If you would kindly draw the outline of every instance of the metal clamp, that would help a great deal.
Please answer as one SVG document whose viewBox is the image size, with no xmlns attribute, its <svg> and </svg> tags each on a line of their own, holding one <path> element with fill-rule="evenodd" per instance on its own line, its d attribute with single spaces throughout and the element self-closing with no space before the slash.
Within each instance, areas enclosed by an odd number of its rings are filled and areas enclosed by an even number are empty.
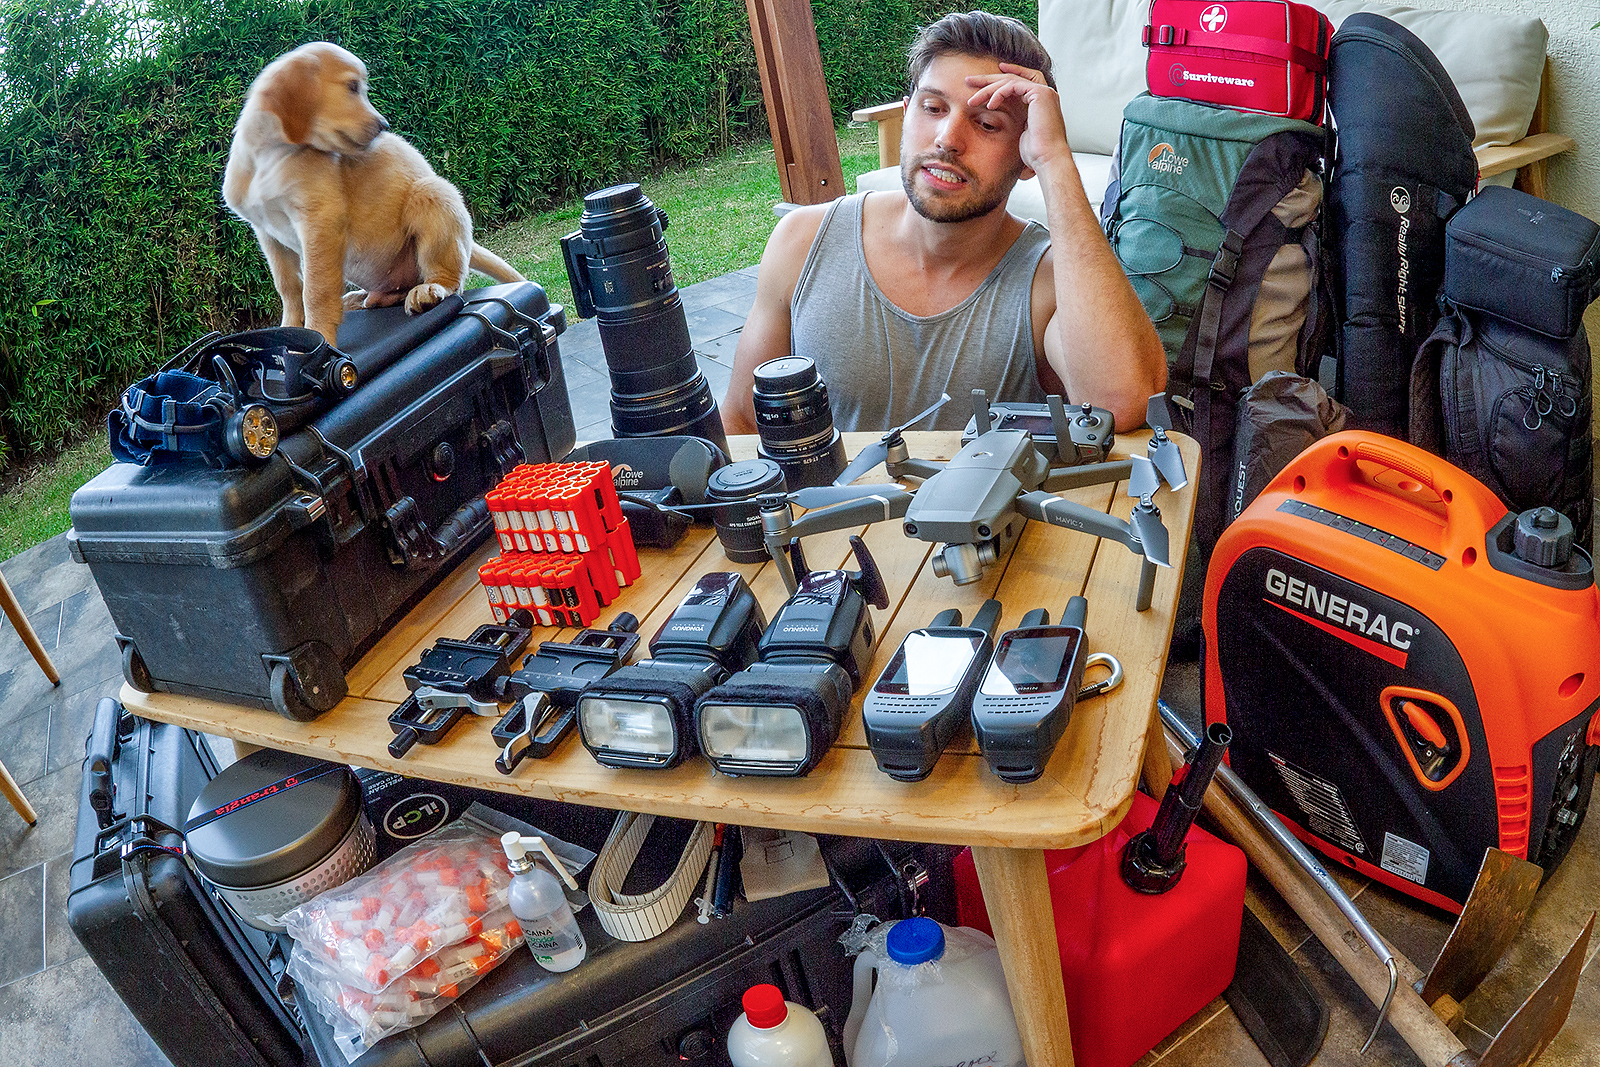
<svg viewBox="0 0 1600 1067">
<path fill-rule="evenodd" d="M 492 702 L 480 701 L 465 693 L 453 692 L 427 687 L 417 689 L 414 695 L 420 710 L 426 715 L 437 711 L 456 708 L 464 708 L 479 716 L 498 716 L 500 712 L 498 705 Z"/>
<path fill-rule="evenodd" d="M 546 693 L 537 691 L 527 695 L 520 703 L 520 710 L 526 725 L 523 731 L 511 737 L 505 744 L 496 761 L 496 768 L 501 774 L 508 775 L 512 774 L 520 762 L 534 750 L 536 738 L 541 734 L 552 717 L 560 713 L 561 709 L 550 701 Z"/>
<path fill-rule="evenodd" d="M 1080 689 L 1076 698 L 1080 700 L 1110 692 L 1121 685 L 1124 675 L 1123 667 L 1116 657 L 1108 653 L 1096 652 L 1088 655 L 1085 662 L 1085 670 L 1091 666 L 1105 666 L 1111 671 L 1109 677 L 1087 684 Z"/>
</svg>

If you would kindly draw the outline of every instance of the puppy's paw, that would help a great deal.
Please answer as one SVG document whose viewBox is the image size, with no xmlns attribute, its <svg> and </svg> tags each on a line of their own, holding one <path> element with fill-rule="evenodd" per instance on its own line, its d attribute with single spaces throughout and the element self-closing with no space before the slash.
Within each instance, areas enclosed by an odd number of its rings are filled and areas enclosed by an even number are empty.
<svg viewBox="0 0 1600 1067">
<path fill-rule="evenodd" d="M 436 283 L 425 283 L 413 287 L 407 295 L 405 305 L 408 314 L 418 314 L 437 305 L 450 294 L 450 290 Z"/>
<path fill-rule="evenodd" d="M 357 289 L 344 294 L 342 301 L 343 310 L 354 310 L 364 307 L 369 295 L 363 290 Z"/>
</svg>

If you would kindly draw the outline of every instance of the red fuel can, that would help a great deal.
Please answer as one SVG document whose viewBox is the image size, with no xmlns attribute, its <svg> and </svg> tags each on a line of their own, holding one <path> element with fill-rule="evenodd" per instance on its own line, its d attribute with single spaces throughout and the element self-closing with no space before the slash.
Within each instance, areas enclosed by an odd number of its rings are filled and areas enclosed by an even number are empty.
<svg viewBox="0 0 1600 1067">
<path fill-rule="evenodd" d="M 1123 850 L 1136 834 L 1151 827 L 1159 806 L 1155 800 L 1139 792 L 1128 815 L 1116 830 L 1086 847 L 1045 852 L 1075 1058 L 1080 1067 L 1128 1067 L 1221 993 L 1232 980 L 1236 964 L 1245 887 L 1246 860 L 1242 851 L 1193 825 L 1185 838 L 1186 869 L 1171 890 L 1155 896 L 1139 892 L 1126 885 L 1120 871 Z M 962 851 L 955 863 L 959 923 L 992 933 L 970 852 Z"/>
</svg>

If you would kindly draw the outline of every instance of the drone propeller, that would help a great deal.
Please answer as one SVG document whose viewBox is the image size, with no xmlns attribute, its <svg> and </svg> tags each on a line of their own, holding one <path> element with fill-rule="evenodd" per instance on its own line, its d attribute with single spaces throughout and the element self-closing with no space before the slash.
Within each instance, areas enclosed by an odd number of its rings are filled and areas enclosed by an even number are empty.
<svg viewBox="0 0 1600 1067">
<path fill-rule="evenodd" d="M 1172 429 L 1169 406 L 1164 392 L 1150 396 L 1147 406 L 1147 423 L 1154 433 L 1148 445 L 1148 457 L 1163 480 L 1174 490 L 1182 489 L 1187 483 L 1187 476 L 1181 453 L 1176 443 L 1167 435 L 1167 431 Z M 1133 495 L 1145 496 L 1144 492 Z"/>
<path fill-rule="evenodd" d="M 1146 496 L 1133 508 L 1130 518 L 1130 525 L 1141 543 L 1146 560 L 1161 566 L 1169 566 L 1169 536 L 1158 509 Z"/>
<path fill-rule="evenodd" d="M 1160 477 L 1154 464 L 1148 456 L 1134 454 L 1130 456 L 1130 473 L 1128 481 L 1128 494 L 1136 498 L 1149 498 L 1159 489 Z"/>
<path fill-rule="evenodd" d="M 866 499 L 887 493 L 904 491 L 897 483 L 886 483 L 855 486 L 837 485 L 806 487 L 785 493 L 761 493 L 751 499 L 760 501 L 768 497 L 777 497 L 808 510 L 820 509 L 859 499 Z M 621 492 L 619 496 L 665 511 L 682 512 L 731 507 L 744 502 L 739 500 L 696 503 L 666 504 L 654 501 L 644 494 Z"/>
<path fill-rule="evenodd" d="M 904 431 L 935 412 L 951 399 L 948 393 L 942 393 L 941 398 L 932 405 L 909 420 L 885 433 L 880 439 L 865 446 L 839 476 L 835 479 L 834 486 L 847 486 L 885 460 L 890 447 Z"/>
</svg>

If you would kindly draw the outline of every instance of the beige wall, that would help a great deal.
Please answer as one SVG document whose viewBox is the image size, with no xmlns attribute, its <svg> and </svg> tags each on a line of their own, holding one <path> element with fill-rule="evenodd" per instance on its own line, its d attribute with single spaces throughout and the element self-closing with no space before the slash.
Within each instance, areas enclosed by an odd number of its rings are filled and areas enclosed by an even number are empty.
<svg viewBox="0 0 1600 1067">
<path fill-rule="evenodd" d="M 1413 6 L 1434 9 L 1468 9 L 1519 14 L 1541 18 L 1550 33 L 1548 41 L 1550 106 L 1548 128 L 1574 137 L 1578 144 L 1573 150 L 1553 159 L 1548 167 L 1551 199 L 1600 222 L 1600 29 L 1590 29 L 1600 18 L 1600 5 L 1589 0 L 1577 2 L 1553 0 L 1397 0 Z M 1585 316 L 1596 376 L 1600 378 L 1600 301 Z"/>
</svg>

